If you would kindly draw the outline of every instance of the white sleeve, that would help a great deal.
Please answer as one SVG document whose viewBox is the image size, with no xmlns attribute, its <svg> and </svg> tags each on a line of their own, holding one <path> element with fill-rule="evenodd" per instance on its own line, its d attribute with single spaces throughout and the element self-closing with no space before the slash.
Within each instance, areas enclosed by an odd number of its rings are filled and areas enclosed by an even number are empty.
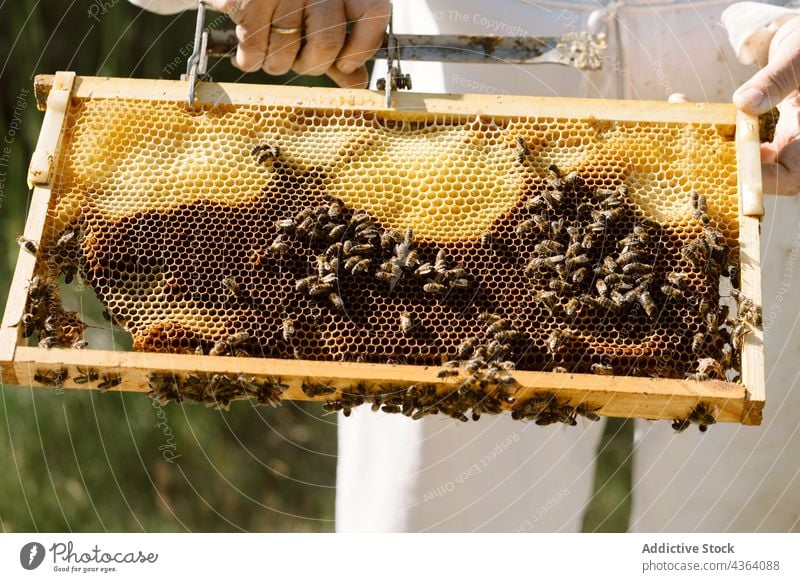
<svg viewBox="0 0 800 582">
<path fill-rule="evenodd" d="M 756 2 L 738 2 L 728 7 L 721 16 L 722 23 L 728 32 L 729 40 L 740 62 L 744 64 L 758 64 L 762 67 L 767 61 L 770 42 L 778 28 L 789 19 L 800 14 L 800 10 Z"/>
<path fill-rule="evenodd" d="M 181 11 L 195 9 L 198 4 L 198 0 L 129 0 L 129 2 L 146 10 L 160 14 L 173 14 Z"/>
</svg>

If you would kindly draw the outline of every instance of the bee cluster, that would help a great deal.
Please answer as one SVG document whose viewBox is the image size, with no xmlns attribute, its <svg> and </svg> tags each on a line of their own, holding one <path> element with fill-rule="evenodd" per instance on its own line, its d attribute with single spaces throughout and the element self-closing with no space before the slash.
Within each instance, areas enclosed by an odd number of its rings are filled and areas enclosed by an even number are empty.
<svg viewBox="0 0 800 582">
<path fill-rule="evenodd" d="M 87 325 L 81 321 L 77 312 L 65 311 L 60 301 L 60 291 L 56 282 L 51 278 L 36 275 L 32 278 L 28 286 L 26 306 L 20 322 L 22 329 L 22 337 L 27 339 L 36 334 L 39 347 L 48 348 L 57 346 L 70 347 L 77 349 L 85 348 L 88 344 L 82 337 Z"/>
<path fill-rule="evenodd" d="M 394 292 L 401 280 L 421 286 L 424 293 L 441 297 L 452 291 L 470 289 L 470 282 L 464 269 L 458 266 L 451 266 L 446 249 L 438 249 L 430 261 L 422 260 L 425 252 L 415 244 L 413 229 L 409 228 L 402 234 L 395 230 L 380 228 L 368 214 L 347 209 L 341 200 L 327 196 L 324 204 L 305 208 L 292 217 L 279 220 L 277 226 L 280 232 L 270 245 L 267 254 L 274 257 L 284 257 L 294 247 L 286 242 L 291 238 L 315 252 L 313 273 L 296 281 L 296 290 L 307 293 L 310 297 L 326 300 L 339 312 L 345 312 L 345 303 L 338 291 L 342 277 L 360 276 L 377 281 L 386 287 L 389 293 Z M 400 318 L 405 332 L 413 326 L 410 314 Z"/>
<path fill-rule="evenodd" d="M 278 378 L 270 378 L 262 380 L 243 374 L 236 375 L 218 374 L 204 374 L 199 373 L 182 376 L 170 373 L 152 373 L 149 377 L 149 396 L 162 404 L 173 402 L 200 403 L 227 411 L 232 401 L 239 399 L 251 399 L 259 404 L 276 407 L 281 405 L 281 394 L 289 387 Z"/>
<path fill-rule="evenodd" d="M 95 384 L 95 387 L 101 391 L 106 391 L 118 386 L 122 383 L 121 375 L 114 373 L 101 373 L 92 368 L 76 367 L 76 374 L 73 379 L 74 383 L 80 385 L 88 385 Z M 61 389 L 69 378 L 69 369 L 61 367 L 54 370 L 39 370 L 38 368 L 33 377 L 34 381 L 46 387 L 50 388 Z"/>
</svg>

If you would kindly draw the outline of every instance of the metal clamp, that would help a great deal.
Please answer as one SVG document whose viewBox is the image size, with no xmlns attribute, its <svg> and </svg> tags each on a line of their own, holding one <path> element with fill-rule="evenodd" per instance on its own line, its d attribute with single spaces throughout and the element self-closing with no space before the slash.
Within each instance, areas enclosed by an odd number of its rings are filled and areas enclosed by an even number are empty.
<svg viewBox="0 0 800 582">
<path fill-rule="evenodd" d="M 402 73 L 400 62 L 400 46 L 397 38 L 393 32 L 392 18 L 390 17 L 387 36 L 387 77 L 379 78 L 376 83 L 378 90 L 385 92 L 387 109 L 393 107 L 394 93 L 395 90 L 410 90 L 412 87 L 411 75 Z"/>
<path fill-rule="evenodd" d="M 206 6 L 204 0 L 199 0 L 198 5 L 195 34 L 193 45 L 193 51 L 188 60 L 186 74 L 181 76 L 181 80 L 188 80 L 189 84 L 188 95 L 189 106 L 193 107 L 195 102 L 196 86 L 199 81 L 211 80 L 207 74 L 208 52 L 208 44 L 209 32 L 205 28 L 205 16 Z"/>
</svg>

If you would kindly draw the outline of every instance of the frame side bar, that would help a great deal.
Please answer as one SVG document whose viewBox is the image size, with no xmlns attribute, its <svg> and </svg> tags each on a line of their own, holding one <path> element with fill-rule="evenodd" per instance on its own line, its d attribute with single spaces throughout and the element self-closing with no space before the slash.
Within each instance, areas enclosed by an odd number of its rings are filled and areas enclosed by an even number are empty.
<svg viewBox="0 0 800 582">
<path fill-rule="evenodd" d="M 50 181 L 52 175 L 51 168 L 58 156 L 66 113 L 76 73 L 68 72 L 60 72 L 55 75 L 52 89 L 48 97 L 48 105 L 28 175 L 30 186 L 32 179 L 35 185 L 23 236 L 32 241 L 38 246 L 41 240 L 50 199 L 51 191 Z M 13 360 L 21 335 L 20 321 L 23 315 L 27 296 L 27 286 L 34 273 L 36 258 L 24 249 L 20 249 L 0 330 L 0 362 Z M 15 379 L 10 373 L 7 381 L 14 383 Z"/>
<path fill-rule="evenodd" d="M 763 193 L 761 176 L 758 119 L 737 111 L 737 129 L 736 136 L 740 215 L 740 238 L 741 292 L 758 306 L 762 307 L 762 298 L 760 264 L 760 220 L 763 215 Z M 742 349 L 742 381 L 747 390 L 747 401 L 742 420 L 742 424 L 760 424 L 766 396 L 765 389 L 765 368 L 763 334 L 762 328 L 750 325 Z"/>
</svg>

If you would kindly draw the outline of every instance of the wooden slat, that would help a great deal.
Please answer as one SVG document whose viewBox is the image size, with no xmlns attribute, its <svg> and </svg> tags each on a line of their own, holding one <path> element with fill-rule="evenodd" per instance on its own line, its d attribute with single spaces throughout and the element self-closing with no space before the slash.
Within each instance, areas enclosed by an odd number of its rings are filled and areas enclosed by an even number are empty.
<svg viewBox="0 0 800 582">
<path fill-rule="evenodd" d="M 13 360 L 16 347 L 20 339 L 21 331 L 19 324 L 23 314 L 27 296 L 27 287 L 34 271 L 36 260 L 34 256 L 25 251 L 20 251 L 12 280 L 6 307 L 0 328 L 0 361 Z M 36 176 L 46 182 L 51 175 L 50 166 L 58 156 L 68 99 L 75 77 L 75 73 L 58 73 L 54 78 L 54 90 L 50 92 L 48 99 L 49 106 L 46 113 L 35 151 L 34 158 L 47 164 L 46 176 Z M 50 185 L 36 181 L 41 184 L 34 188 L 32 200 L 23 236 L 39 245 L 41 240 L 51 193 Z M 7 374 L 4 381 L 14 383 L 16 378 Z"/>
<path fill-rule="evenodd" d="M 402 117 L 404 113 L 420 113 L 506 117 L 513 116 L 563 118 L 568 111 L 570 118 L 591 118 L 620 121 L 698 123 L 733 127 L 736 122 L 736 111 L 733 105 L 725 103 L 669 103 L 662 101 L 650 101 L 556 98 L 521 96 L 474 94 L 430 94 L 410 92 L 398 92 L 393 117 Z M 199 83 L 197 94 L 198 103 L 225 103 L 247 105 L 288 105 L 310 108 L 369 111 L 387 111 L 383 92 L 365 90 L 246 84 Z M 188 90 L 186 82 L 167 80 L 125 79 L 93 77 L 77 77 L 73 95 L 80 97 L 137 99 L 144 100 L 188 101 Z M 47 77 L 40 74 L 36 81 L 37 98 L 47 94 Z"/>
<path fill-rule="evenodd" d="M 763 214 L 763 193 L 761 176 L 759 135 L 757 118 L 738 112 L 736 140 L 740 212 L 740 250 L 741 290 L 744 295 L 754 301 L 756 305 L 761 306 L 762 302 L 760 258 L 760 218 Z M 766 396 L 765 389 L 765 366 L 763 348 L 763 330 L 750 325 L 750 331 L 745 337 L 742 352 L 742 382 L 747 388 L 747 404 L 744 411 L 743 423 L 760 424 Z"/>
<path fill-rule="evenodd" d="M 284 398 L 296 400 L 310 400 L 300 389 L 303 382 L 323 382 L 340 390 L 350 388 L 360 383 L 373 390 L 423 384 L 436 384 L 443 392 L 456 388 L 457 380 L 437 378 L 438 367 L 398 365 L 220 357 L 88 350 L 24 348 L 20 347 L 14 363 L 15 373 L 21 383 L 36 385 L 32 378 L 38 370 L 68 369 L 69 378 L 64 386 L 72 388 L 88 388 L 86 384 L 76 385 L 74 381 L 78 366 L 119 374 L 122 380 L 119 390 L 132 391 L 147 391 L 147 378 L 151 372 L 222 374 L 279 378 L 290 387 L 284 394 Z M 601 408 L 600 415 L 671 420 L 685 416 L 700 401 L 718 406 L 720 422 L 741 422 L 745 402 L 745 390 L 742 385 L 716 381 L 702 382 L 683 380 L 517 371 L 512 374 L 522 387 L 517 396 L 521 399 L 539 392 L 552 392 L 576 405 L 582 402 Z"/>
</svg>

